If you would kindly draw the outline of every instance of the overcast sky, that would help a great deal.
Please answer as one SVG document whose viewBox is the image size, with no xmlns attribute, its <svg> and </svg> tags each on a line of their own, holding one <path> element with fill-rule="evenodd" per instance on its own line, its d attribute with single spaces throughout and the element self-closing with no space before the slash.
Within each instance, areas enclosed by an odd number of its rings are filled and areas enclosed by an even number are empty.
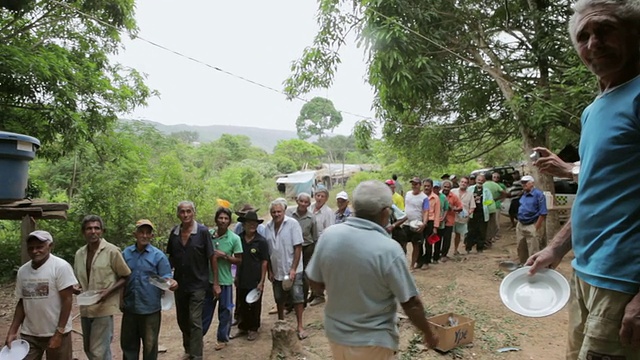
<svg viewBox="0 0 640 360">
<path fill-rule="evenodd" d="M 239 0 L 235 1 L 189 0 L 176 1 L 160 0 L 138 0 L 136 14 L 141 37 L 230 72 L 281 90 L 282 83 L 290 74 L 290 62 L 300 57 L 304 48 L 311 44 L 318 27 L 315 18 L 317 4 L 316 0 Z M 125 49 L 113 59 L 125 66 L 132 67 L 148 75 L 147 85 L 160 92 L 160 97 L 148 100 L 150 105 L 124 117 L 151 120 L 165 124 L 216 125 L 239 125 L 295 131 L 295 122 L 303 103 L 296 100 L 288 102 L 284 96 L 237 79 L 141 41 L 125 38 Z M 364 52 L 353 44 L 342 50 L 342 61 L 333 87 L 304 97 L 323 96 L 332 100 L 337 109 L 368 116 L 374 115 L 371 109 L 373 92 L 365 79 Z M 335 132 L 348 135 L 359 118 L 343 113 L 343 123 Z"/>
</svg>

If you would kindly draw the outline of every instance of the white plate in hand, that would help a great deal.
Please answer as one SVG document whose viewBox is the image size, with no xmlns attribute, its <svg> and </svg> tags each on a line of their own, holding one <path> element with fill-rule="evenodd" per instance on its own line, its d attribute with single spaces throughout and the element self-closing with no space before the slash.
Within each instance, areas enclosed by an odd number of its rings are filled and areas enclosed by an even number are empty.
<svg viewBox="0 0 640 360">
<path fill-rule="evenodd" d="M 260 299 L 261 293 L 259 289 L 257 288 L 256 288 L 252 290 L 246 295 L 245 300 L 248 304 L 251 304 L 256 302 Z"/>
<path fill-rule="evenodd" d="M 163 290 L 169 290 L 170 286 L 169 281 L 164 278 L 158 275 L 154 274 L 149 276 L 149 282 L 153 285 Z"/>
<path fill-rule="evenodd" d="M 543 317 L 551 315 L 561 310 L 569 300 L 570 294 L 570 287 L 568 282 L 563 275 L 556 271 L 551 269 L 542 269 L 532 276 L 527 275 L 530 267 L 523 267 L 508 274 L 503 280 L 500 287 L 500 297 L 505 306 L 517 314 L 528 317 Z"/>
<path fill-rule="evenodd" d="M 30 347 L 27 341 L 20 339 L 11 342 L 11 350 L 5 345 L 0 352 L 0 360 L 23 360 L 27 355 L 29 351 Z"/>
</svg>

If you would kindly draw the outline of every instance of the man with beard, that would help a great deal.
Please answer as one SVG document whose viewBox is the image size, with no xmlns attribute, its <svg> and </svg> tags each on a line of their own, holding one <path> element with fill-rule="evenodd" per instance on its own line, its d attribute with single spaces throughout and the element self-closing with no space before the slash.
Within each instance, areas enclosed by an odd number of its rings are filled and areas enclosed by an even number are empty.
<svg viewBox="0 0 640 360">
<path fill-rule="evenodd" d="M 77 283 L 72 267 L 64 260 L 51 254 L 53 239 L 50 233 L 46 231 L 38 230 L 29 234 L 27 238 L 27 250 L 30 260 L 19 268 L 16 280 L 15 295 L 18 299 L 11 325 L 8 331 L 5 343 L 7 347 L 11 348 L 11 342 L 17 339 L 18 335 L 29 344 L 29 352 L 25 358 L 26 360 L 41 359 L 46 352 L 46 358 L 50 360 L 63 360 L 72 359 L 72 345 L 71 332 L 72 328 L 70 317 L 73 300 L 74 287 Z"/>
<path fill-rule="evenodd" d="M 98 215 L 88 215 L 82 221 L 81 228 L 87 244 L 76 252 L 74 262 L 74 270 L 83 291 L 99 291 L 101 295 L 97 304 L 86 306 L 80 306 L 81 322 L 83 333 L 83 344 L 85 353 L 90 360 L 96 360 L 111 359 L 112 355 L 110 346 L 113 336 L 113 316 L 120 312 L 120 299 L 118 295 L 120 288 L 125 285 L 127 278 L 131 272 L 126 263 L 119 248 L 103 239 L 104 223 Z"/>
<path fill-rule="evenodd" d="M 468 224 L 470 215 L 474 213 L 476 205 L 475 204 L 473 192 L 468 191 L 469 181 L 469 177 L 461 177 L 459 184 L 459 188 L 453 189 L 450 191 L 459 198 L 462 205 L 462 210 L 456 214 L 455 222 L 453 230 L 455 234 L 454 245 L 454 255 L 460 255 L 458 250 L 460 242 L 464 242 L 465 237 L 468 232 Z"/>
</svg>

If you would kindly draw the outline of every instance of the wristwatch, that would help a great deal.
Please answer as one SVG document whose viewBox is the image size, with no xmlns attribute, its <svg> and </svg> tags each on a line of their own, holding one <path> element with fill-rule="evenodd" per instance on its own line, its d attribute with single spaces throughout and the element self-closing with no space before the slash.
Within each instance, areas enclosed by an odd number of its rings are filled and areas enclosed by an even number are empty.
<svg viewBox="0 0 640 360">
<path fill-rule="evenodd" d="M 577 182 L 578 180 L 580 169 L 580 163 L 579 161 L 575 163 L 571 170 L 573 181 Z"/>
</svg>

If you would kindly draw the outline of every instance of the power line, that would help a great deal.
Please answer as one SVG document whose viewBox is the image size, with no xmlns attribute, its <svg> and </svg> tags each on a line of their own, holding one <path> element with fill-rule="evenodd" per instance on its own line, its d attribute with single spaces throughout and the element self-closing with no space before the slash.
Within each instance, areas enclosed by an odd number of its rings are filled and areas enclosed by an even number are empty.
<svg viewBox="0 0 640 360">
<path fill-rule="evenodd" d="M 217 66 L 207 63 L 203 61 L 169 48 L 165 46 L 132 33 L 128 30 L 119 28 L 111 24 L 82 11 L 67 4 L 55 0 L 51 0 L 52 2 L 65 7 L 87 18 L 97 22 L 103 25 L 114 29 L 119 32 L 123 31 L 132 38 L 140 40 L 160 49 L 174 54 L 178 56 L 199 64 L 232 77 L 270 91 L 289 97 L 289 95 L 283 91 L 270 86 L 223 69 Z M 339 112 L 366 120 L 373 118 L 371 116 L 367 116 L 343 110 L 338 110 Z M 311 101 L 300 96 L 296 96 L 291 98 L 307 103 Z"/>
</svg>

